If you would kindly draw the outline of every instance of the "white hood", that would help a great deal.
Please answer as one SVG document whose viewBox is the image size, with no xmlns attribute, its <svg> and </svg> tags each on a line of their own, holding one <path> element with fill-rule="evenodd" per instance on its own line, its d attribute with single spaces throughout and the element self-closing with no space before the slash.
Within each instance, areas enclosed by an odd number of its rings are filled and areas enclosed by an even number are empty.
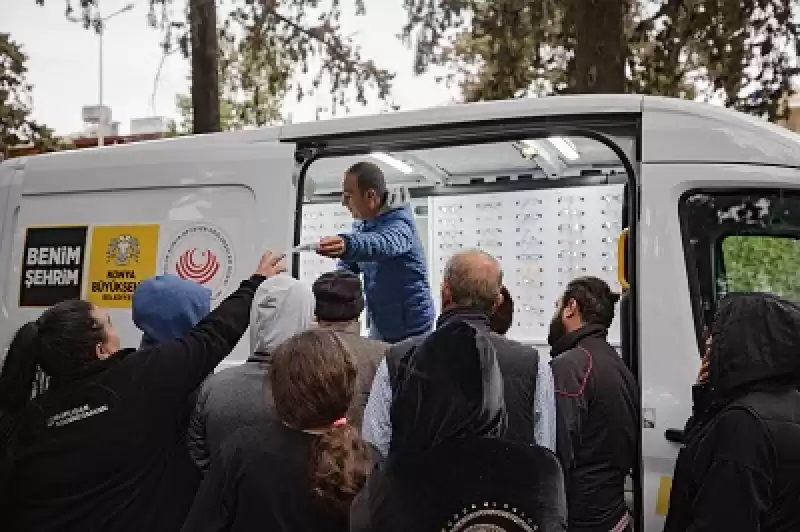
<svg viewBox="0 0 800 532">
<path fill-rule="evenodd" d="M 255 354 L 272 354 L 277 347 L 292 336 L 309 328 L 313 324 L 314 298 L 310 287 L 288 275 L 279 275 L 267 279 L 260 286 L 256 292 L 251 310 L 250 331 L 251 351 Z"/>
</svg>

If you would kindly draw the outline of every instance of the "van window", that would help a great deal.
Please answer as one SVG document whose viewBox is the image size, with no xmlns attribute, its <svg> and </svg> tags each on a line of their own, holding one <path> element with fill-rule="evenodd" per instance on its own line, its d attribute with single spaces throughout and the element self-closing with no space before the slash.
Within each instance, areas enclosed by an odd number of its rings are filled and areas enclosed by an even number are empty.
<svg viewBox="0 0 800 532">
<path fill-rule="evenodd" d="M 729 293 L 755 291 L 773 293 L 800 303 L 800 271 L 796 267 L 800 254 L 800 193 L 778 189 L 760 190 L 748 189 L 691 191 L 683 195 L 679 209 L 682 225 L 688 277 L 699 341 L 702 341 L 702 328 L 710 325 L 719 300 Z"/>
<path fill-rule="evenodd" d="M 791 237 L 747 235 L 732 235 L 724 238 L 722 242 L 722 253 L 725 289 L 725 293 L 755 291 L 773 293 L 794 301 L 800 303 L 800 248 L 800 240 Z"/>
</svg>

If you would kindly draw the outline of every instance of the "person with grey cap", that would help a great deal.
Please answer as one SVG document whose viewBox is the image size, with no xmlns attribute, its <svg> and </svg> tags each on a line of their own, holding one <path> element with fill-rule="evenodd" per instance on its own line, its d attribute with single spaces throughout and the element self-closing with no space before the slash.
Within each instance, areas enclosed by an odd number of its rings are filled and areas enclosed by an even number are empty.
<svg viewBox="0 0 800 532">
<path fill-rule="evenodd" d="M 250 314 L 250 345 L 252 353 L 246 362 L 220 371 L 209 377 L 201 386 L 189 426 L 189 452 L 201 472 L 206 472 L 213 456 L 218 452 L 224 441 L 240 428 L 261 425 L 275 419 L 275 411 L 270 382 L 267 377 L 272 363 L 272 355 L 279 346 L 294 335 L 307 329 L 313 325 L 313 296 L 307 284 L 286 275 L 276 275 L 263 282 L 254 296 Z"/>
<path fill-rule="evenodd" d="M 319 327 L 334 330 L 342 342 L 354 356 L 358 370 L 356 389 L 352 404 L 347 416 L 350 423 L 361 431 L 363 414 L 378 365 L 383 358 L 388 347 L 385 342 L 361 337 L 359 318 L 365 308 L 365 303 L 361 279 L 350 271 L 338 270 L 321 275 L 313 284 L 312 289 L 315 301 L 315 317 Z"/>
</svg>

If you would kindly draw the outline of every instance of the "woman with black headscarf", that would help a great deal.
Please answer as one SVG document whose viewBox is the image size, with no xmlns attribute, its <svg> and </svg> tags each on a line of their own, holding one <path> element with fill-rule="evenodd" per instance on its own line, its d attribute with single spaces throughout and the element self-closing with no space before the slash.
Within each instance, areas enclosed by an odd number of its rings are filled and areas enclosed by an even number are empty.
<svg viewBox="0 0 800 532">
<path fill-rule="evenodd" d="M 800 530 L 800 395 L 797 389 L 800 378 L 800 307 L 771 294 L 740 293 L 727 296 L 721 303 L 714 321 L 698 385 L 694 389 L 694 415 L 686 427 L 685 445 L 677 461 L 665 530 L 669 532 L 754 532 L 786 532 Z"/>
<path fill-rule="evenodd" d="M 436 330 L 402 362 L 400 382 L 391 407 L 392 441 L 387 460 L 377 467 L 351 509 L 351 532 L 436 531 L 463 531 L 481 525 L 507 531 L 562 531 L 566 529 L 566 506 L 562 473 L 556 457 L 546 449 L 501 441 L 506 425 L 503 383 L 494 351 L 485 333 L 464 322 L 454 322 Z"/>
</svg>

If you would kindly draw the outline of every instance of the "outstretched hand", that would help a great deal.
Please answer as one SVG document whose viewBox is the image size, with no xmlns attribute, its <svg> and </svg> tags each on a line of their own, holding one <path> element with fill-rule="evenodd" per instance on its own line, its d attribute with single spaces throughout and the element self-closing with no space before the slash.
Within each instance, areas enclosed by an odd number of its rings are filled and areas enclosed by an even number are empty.
<svg viewBox="0 0 800 532">
<path fill-rule="evenodd" d="M 330 258 L 337 258 L 342 256 L 346 250 L 346 244 L 344 239 L 339 236 L 323 237 L 319 242 L 317 253 L 322 256 Z"/>
<path fill-rule="evenodd" d="M 269 278 L 285 272 L 286 268 L 281 262 L 284 258 L 286 254 L 274 254 L 268 250 L 261 258 L 258 266 L 255 272 L 256 275 L 260 275 Z"/>
</svg>

